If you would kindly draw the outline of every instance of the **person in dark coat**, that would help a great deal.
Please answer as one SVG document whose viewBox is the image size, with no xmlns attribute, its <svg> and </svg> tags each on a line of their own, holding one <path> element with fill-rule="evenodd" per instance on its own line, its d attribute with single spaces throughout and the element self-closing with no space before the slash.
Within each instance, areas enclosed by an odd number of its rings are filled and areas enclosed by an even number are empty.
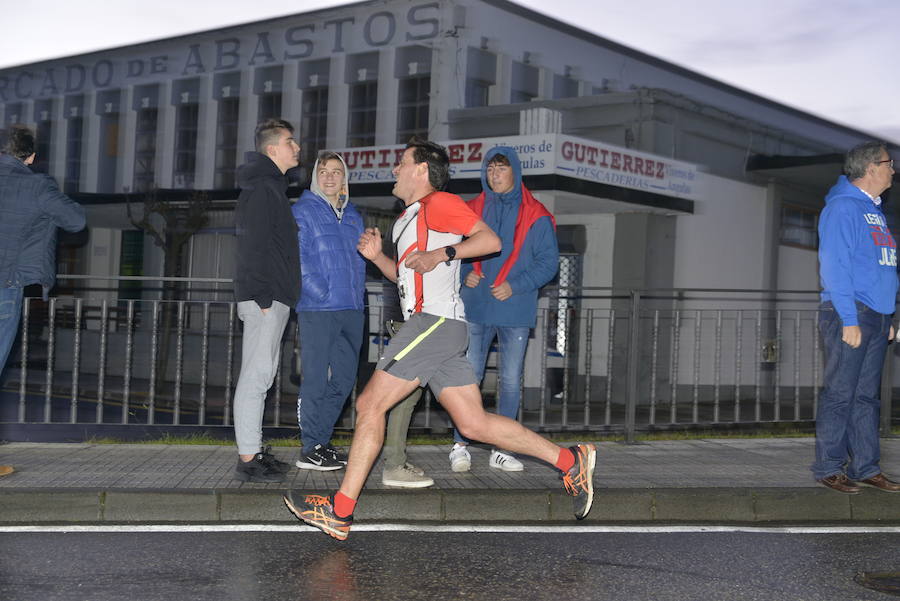
<svg viewBox="0 0 900 601">
<path fill-rule="evenodd" d="M 262 444 L 262 420 L 267 391 L 271 387 L 279 364 L 282 338 L 291 310 L 297 300 L 300 285 L 297 231 L 286 193 L 288 183 L 285 172 L 298 165 L 299 146 L 293 136 L 293 127 L 287 121 L 272 119 L 259 124 L 256 129 L 256 152 L 247 153 L 247 162 L 238 169 L 237 180 L 241 189 L 235 213 L 236 247 L 235 297 L 238 315 L 244 325 L 241 368 L 234 396 L 234 425 L 239 457 L 236 469 L 236 479 L 254 482 L 282 482 L 289 468 L 289 464 L 276 460 Z"/>
</svg>

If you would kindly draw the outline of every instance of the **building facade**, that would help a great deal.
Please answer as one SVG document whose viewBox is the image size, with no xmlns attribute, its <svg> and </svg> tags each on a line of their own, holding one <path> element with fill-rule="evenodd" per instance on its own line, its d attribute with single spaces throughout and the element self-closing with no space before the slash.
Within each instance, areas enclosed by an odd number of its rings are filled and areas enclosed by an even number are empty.
<svg viewBox="0 0 900 601">
<path fill-rule="evenodd" d="M 404 141 L 416 134 L 449 146 L 454 170 L 450 189 L 468 197 L 479 190 L 480 155 L 500 142 L 520 149 L 527 184 L 556 216 L 566 264 L 560 286 L 575 289 L 816 289 L 816 221 L 824 193 L 840 172 L 840 153 L 870 135 L 773 102 L 530 11 L 505 0 L 378 0 L 0 70 L 0 118 L 3 124 L 27 123 L 39 132 L 37 167 L 53 176 L 65 191 L 89 207 L 89 237 L 61 250 L 61 272 L 91 275 L 163 275 L 163 252 L 131 224 L 127 210 L 156 195 L 189 205 L 200 191 L 209 202 L 207 222 L 189 243 L 180 273 L 192 277 L 231 278 L 236 168 L 253 145 L 254 126 L 264 118 L 279 117 L 294 123 L 307 170 L 319 149 L 342 150 L 351 170 L 352 196 L 374 224 L 388 219 L 393 207 L 390 170 Z M 595 374 L 612 370 L 600 354 Z M 607 299 L 590 306 L 607 310 L 618 301 Z M 215 299 L 228 300 L 227 285 Z M 106 289 L 110 299 L 126 292 Z"/>
</svg>

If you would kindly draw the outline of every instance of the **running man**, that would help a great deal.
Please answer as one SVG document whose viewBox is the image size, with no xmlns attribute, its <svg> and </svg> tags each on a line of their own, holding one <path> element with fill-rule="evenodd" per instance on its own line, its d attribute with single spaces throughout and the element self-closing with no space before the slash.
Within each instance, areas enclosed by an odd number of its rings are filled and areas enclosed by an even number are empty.
<svg viewBox="0 0 900 601">
<path fill-rule="evenodd" d="M 396 181 L 392 193 L 407 205 L 394 226 L 392 237 L 398 251 L 396 264 L 382 252 L 381 234 L 376 228 L 367 229 L 359 241 L 358 251 L 377 266 L 390 281 L 397 281 L 405 322 L 377 364 L 377 369 L 357 399 L 357 422 L 346 471 L 339 490 L 330 496 L 287 493 L 283 500 L 296 517 L 341 541 L 348 537 L 355 506 L 369 472 L 383 445 L 386 412 L 417 387 L 428 384 L 463 436 L 544 460 L 562 472 L 565 489 L 574 499 L 575 518 L 583 519 L 591 509 L 596 449 L 591 443 L 563 449 L 507 417 L 485 412 L 473 370 L 465 355 L 468 340 L 463 303 L 459 297 L 460 259 L 485 256 L 500 251 L 499 237 L 457 196 L 442 191 L 449 179 L 449 158 L 443 146 L 414 138 L 410 141 L 393 171 Z"/>
</svg>

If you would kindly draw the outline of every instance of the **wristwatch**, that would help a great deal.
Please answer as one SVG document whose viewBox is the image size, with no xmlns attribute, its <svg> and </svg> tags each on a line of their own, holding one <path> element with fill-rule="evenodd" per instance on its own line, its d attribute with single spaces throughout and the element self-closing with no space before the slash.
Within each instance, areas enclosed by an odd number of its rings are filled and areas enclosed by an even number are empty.
<svg viewBox="0 0 900 601">
<path fill-rule="evenodd" d="M 456 249 L 452 246 L 443 247 L 447 257 L 447 261 L 445 263 L 449 266 L 451 261 L 455 259 L 456 255 Z"/>
</svg>

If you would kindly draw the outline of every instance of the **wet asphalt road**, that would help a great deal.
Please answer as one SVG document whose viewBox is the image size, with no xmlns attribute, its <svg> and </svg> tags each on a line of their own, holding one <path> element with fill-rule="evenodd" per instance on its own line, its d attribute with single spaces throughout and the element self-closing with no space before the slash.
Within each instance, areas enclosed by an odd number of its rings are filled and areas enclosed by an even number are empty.
<svg viewBox="0 0 900 601">
<path fill-rule="evenodd" d="M 862 588 L 852 580 L 857 571 L 900 572 L 900 534 L 643 533 L 583 534 L 543 534 L 356 532 L 342 544 L 316 532 L 156 533 L 0 533 L 0 599 L 5 601 L 102 600 L 294 600 L 494 600 L 655 600 L 891 600 L 899 597 Z"/>
</svg>

